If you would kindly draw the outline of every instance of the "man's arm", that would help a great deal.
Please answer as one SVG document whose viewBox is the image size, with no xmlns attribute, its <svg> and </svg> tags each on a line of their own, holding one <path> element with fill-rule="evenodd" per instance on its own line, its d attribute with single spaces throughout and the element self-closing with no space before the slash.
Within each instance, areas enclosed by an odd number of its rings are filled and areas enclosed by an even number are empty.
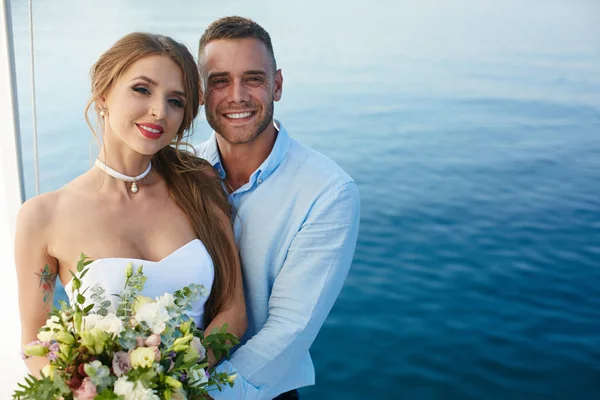
<svg viewBox="0 0 600 400">
<path fill-rule="evenodd" d="M 260 399 L 273 397 L 270 388 L 285 377 L 290 366 L 295 365 L 311 346 L 341 290 L 349 270 L 356 245 L 360 215 L 360 202 L 358 190 L 354 182 L 348 182 L 317 200 L 304 223 L 291 244 L 284 264 L 274 283 L 269 301 L 269 314 L 265 326 L 243 346 L 234 353 L 230 361 L 225 361 L 217 368 L 218 372 L 238 373 L 235 386 L 210 394 L 216 399 Z"/>
</svg>

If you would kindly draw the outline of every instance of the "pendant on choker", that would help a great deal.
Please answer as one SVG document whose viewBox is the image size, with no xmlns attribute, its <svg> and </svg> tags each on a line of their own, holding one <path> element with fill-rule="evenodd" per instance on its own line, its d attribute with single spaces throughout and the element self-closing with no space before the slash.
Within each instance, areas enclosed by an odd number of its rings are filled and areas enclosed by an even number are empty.
<svg viewBox="0 0 600 400">
<path fill-rule="evenodd" d="M 147 169 L 143 173 L 139 175 L 134 177 L 123 174 L 109 167 L 104 163 L 97 158 L 94 165 L 105 172 L 105 173 L 114 178 L 125 182 L 132 183 L 131 188 L 131 192 L 135 194 L 139 189 L 137 183 L 140 180 L 146 177 L 150 173 L 152 165 L 150 161 Z"/>
</svg>

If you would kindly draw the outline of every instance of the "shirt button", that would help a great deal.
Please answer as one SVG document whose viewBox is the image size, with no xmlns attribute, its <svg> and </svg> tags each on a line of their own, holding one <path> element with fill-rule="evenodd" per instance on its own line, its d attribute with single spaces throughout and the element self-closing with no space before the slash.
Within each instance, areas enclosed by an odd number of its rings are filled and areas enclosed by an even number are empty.
<svg viewBox="0 0 600 400">
<path fill-rule="evenodd" d="M 260 184 L 264 181 L 262 179 L 258 179 L 258 183 Z"/>
</svg>

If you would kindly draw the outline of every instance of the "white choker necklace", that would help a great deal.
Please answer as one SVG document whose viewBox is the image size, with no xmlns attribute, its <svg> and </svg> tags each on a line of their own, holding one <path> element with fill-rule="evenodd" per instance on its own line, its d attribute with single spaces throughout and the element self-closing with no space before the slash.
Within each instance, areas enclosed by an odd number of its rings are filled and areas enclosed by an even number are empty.
<svg viewBox="0 0 600 400">
<path fill-rule="evenodd" d="M 150 161 L 147 168 L 144 172 L 139 175 L 134 177 L 125 175 L 119 172 L 114 170 L 98 159 L 95 160 L 95 166 L 102 170 L 110 176 L 119 180 L 126 182 L 132 183 L 131 190 L 133 193 L 137 193 L 138 189 L 137 182 L 138 181 L 146 177 L 150 173 L 152 165 Z"/>
</svg>

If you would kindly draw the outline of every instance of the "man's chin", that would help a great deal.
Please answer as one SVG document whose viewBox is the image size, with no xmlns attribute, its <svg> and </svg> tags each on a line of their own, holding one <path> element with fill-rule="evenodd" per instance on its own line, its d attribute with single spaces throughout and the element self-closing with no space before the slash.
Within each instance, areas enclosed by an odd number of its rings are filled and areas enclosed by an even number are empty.
<svg viewBox="0 0 600 400">
<path fill-rule="evenodd" d="M 258 135 L 259 134 L 246 134 L 242 135 L 237 133 L 233 134 L 228 132 L 227 134 L 223 135 L 221 135 L 227 142 L 233 145 L 242 145 L 250 143 L 254 141 Z"/>
<path fill-rule="evenodd" d="M 209 124 L 224 140 L 233 145 L 241 145 L 253 142 L 268 126 L 270 122 L 264 122 L 264 120 L 254 121 L 254 123 L 242 124 L 231 124 L 226 121 L 218 121 L 218 123 L 213 125 L 209 119 Z"/>
<path fill-rule="evenodd" d="M 260 132 L 257 132 L 257 126 L 237 126 L 233 127 L 229 126 L 220 126 L 218 131 L 217 129 L 214 130 L 229 143 L 232 144 L 246 144 L 251 142 L 259 136 Z"/>
</svg>

